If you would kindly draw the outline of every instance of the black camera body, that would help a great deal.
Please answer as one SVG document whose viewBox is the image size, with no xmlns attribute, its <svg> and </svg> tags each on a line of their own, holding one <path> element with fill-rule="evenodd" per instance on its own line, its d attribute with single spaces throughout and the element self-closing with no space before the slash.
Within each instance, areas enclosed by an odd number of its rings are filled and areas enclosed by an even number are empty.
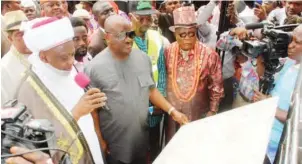
<svg viewBox="0 0 302 164">
<path fill-rule="evenodd" d="M 251 41 L 251 40 L 244 41 L 242 46 L 242 50 L 245 55 L 250 57 L 255 58 L 259 55 L 263 55 L 264 59 L 267 60 L 272 60 L 287 57 L 287 52 L 288 46 L 291 42 L 292 41 L 292 37 L 290 33 L 279 29 L 272 29 L 268 28 L 267 30 L 265 27 L 262 33 L 264 35 L 264 39 Z"/>
<path fill-rule="evenodd" d="M 265 37 L 261 40 L 248 40 L 243 42 L 242 49 L 242 53 L 247 56 L 253 58 L 257 58 L 259 54 L 263 57 L 265 70 L 264 75 L 261 79 L 259 84 L 261 85 L 259 87 L 261 92 L 268 95 L 274 87 L 274 74 L 283 67 L 280 65 L 279 58 L 284 58 L 288 56 L 288 47 L 292 40 L 292 37 L 290 31 L 292 31 L 299 25 L 293 24 L 295 25 L 287 25 L 283 26 L 275 27 L 271 25 L 264 26 L 262 30 L 262 35 Z"/>
<path fill-rule="evenodd" d="M 13 146 L 23 147 L 32 150 L 40 148 L 47 148 L 53 144 L 54 140 L 52 140 L 54 135 L 54 128 L 48 120 L 42 120 L 32 119 L 32 116 L 27 109 L 26 106 L 20 103 L 16 100 L 12 100 L 5 104 L 1 111 L 1 155 L 10 154 L 9 149 Z M 51 154 L 47 151 L 43 153 Z"/>
</svg>

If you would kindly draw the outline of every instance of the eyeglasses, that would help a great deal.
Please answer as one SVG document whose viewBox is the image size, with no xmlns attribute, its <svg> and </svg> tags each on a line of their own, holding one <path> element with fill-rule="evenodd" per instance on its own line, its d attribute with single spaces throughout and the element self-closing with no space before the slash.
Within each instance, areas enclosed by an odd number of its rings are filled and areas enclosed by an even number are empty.
<svg viewBox="0 0 302 164">
<path fill-rule="evenodd" d="M 121 41 L 126 39 L 127 36 L 128 38 L 133 39 L 135 36 L 135 32 L 134 31 L 130 31 L 128 32 L 122 32 L 118 34 L 115 34 L 108 32 L 105 33 L 113 35 L 116 39 Z"/>
<path fill-rule="evenodd" d="M 187 32 L 189 33 L 184 32 L 179 34 L 178 35 L 182 38 L 186 38 L 188 35 L 190 39 L 191 38 L 192 38 L 196 36 L 196 32 Z"/>
</svg>

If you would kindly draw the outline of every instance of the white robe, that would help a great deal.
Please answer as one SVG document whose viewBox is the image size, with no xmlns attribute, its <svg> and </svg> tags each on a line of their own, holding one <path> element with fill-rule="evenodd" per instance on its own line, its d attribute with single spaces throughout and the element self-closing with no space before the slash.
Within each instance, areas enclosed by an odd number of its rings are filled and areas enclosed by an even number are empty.
<svg viewBox="0 0 302 164">
<path fill-rule="evenodd" d="M 44 84 L 52 93 L 57 99 L 68 111 L 71 115 L 71 111 L 73 108 L 84 94 L 84 90 L 77 85 L 73 78 L 77 75 L 77 71 L 73 68 L 71 72 L 63 71 L 57 69 L 49 65 L 42 62 L 37 54 L 33 54 L 29 59 L 33 66 L 33 70 Z M 93 117 L 89 114 L 80 118 L 77 122 L 83 133 L 88 144 L 94 160 L 96 164 L 103 164 L 102 154 L 98 138 L 94 128 Z"/>
<path fill-rule="evenodd" d="M 245 9 L 240 13 L 239 14 L 239 18 L 242 22 L 243 21 L 244 24 L 257 23 L 259 22 L 259 18 L 258 17 L 254 15 L 254 9 L 249 8 L 246 4 L 246 6 Z"/>
<path fill-rule="evenodd" d="M 27 62 L 27 55 L 19 53 L 14 46 L 11 46 L 10 50 L 9 51 L 1 60 L 1 105 L 2 105 L 6 102 L 15 98 L 15 95 L 23 76 L 26 69 L 24 62 Z"/>
</svg>

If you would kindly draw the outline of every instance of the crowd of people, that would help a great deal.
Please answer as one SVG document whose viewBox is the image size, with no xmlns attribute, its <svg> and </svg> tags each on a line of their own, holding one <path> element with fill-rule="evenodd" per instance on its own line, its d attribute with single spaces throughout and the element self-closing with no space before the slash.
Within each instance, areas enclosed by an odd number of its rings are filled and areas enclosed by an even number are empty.
<svg viewBox="0 0 302 164">
<path fill-rule="evenodd" d="M 198 7 L 185 1 L 175 0 L 166 0 L 162 2 L 143 0 L 128 2 L 127 10 L 118 2 L 111 0 L 69 2 L 65 0 L 12 0 L 10 1 L 1 1 L 1 57 L 1 106 L 3 107 L 7 101 L 16 99 L 26 106 L 35 119 L 49 119 L 55 128 L 55 143 L 54 147 L 68 151 L 72 163 L 144 164 L 152 162 L 181 126 L 193 121 L 212 116 L 239 107 L 275 96 L 279 97 L 278 107 L 272 129 L 264 164 L 273 164 L 275 159 L 295 84 L 302 56 L 302 1 L 279 1 L 275 0 L 249 1 L 231 1 L 227 8 L 228 30 L 222 33 L 218 33 L 222 1 L 212 0 Z M 262 53 L 252 58 L 241 51 L 243 40 L 252 39 L 262 40 L 263 36 L 260 30 L 251 30 L 244 28 L 247 24 L 260 22 L 277 26 L 293 24 L 298 24 L 292 33 L 292 39 L 288 47 L 288 57 L 278 59 L 280 68 L 275 74 L 274 88 L 266 94 L 261 91 L 260 83 L 264 76 L 266 58 Z M 63 155 L 54 151 L 49 154 L 36 152 L 6 159 L 6 163 L 56 163 Z M 85 73 L 90 78 L 90 87 L 84 90 L 75 80 L 77 73 Z M 16 154 L 28 151 L 12 144 L 11 153 Z M 225 52 L 222 58 L 221 52 Z"/>
</svg>

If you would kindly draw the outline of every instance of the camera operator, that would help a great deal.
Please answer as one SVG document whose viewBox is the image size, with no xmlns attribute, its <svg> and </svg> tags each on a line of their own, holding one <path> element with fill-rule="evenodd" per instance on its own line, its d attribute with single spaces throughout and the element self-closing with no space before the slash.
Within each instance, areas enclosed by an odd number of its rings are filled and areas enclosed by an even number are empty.
<svg viewBox="0 0 302 164">
<path fill-rule="evenodd" d="M 47 154 L 40 152 L 31 152 L 33 153 L 29 153 L 22 155 L 14 157 L 13 157 L 6 159 L 5 163 L 8 164 L 53 164 L 52 160 L 51 159 Z M 10 151 L 13 155 L 20 154 L 24 153 L 29 151 L 29 150 L 24 148 L 18 147 L 12 147 L 10 150 Z"/>
<path fill-rule="evenodd" d="M 271 96 L 278 96 L 279 98 L 278 107 L 276 113 L 274 122 L 268 147 L 267 151 L 267 155 L 269 159 L 268 163 L 273 163 L 274 161 L 283 129 L 283 124 L 286 120 L 287 116 L 287 112 L 289 108 L 290 104 L 291 96 L 294 89 L 295 84 L 298 73 L 298 69 L 301 61 L 302 53 L 302 25 L 299 25 L 293 32 L 293 39 L 288 48 L 288 57 L 283 67 L 276 77 L 276 79 L 274 83 L 275 85 L 274 89 L 271 91 L 270 95 L 265 95 L 258 91 L 255 90 L 254 101 L 259 101 Z M 257 71 L 259 76 L 263 75 L 263 67 L 264 61 L 260 55 L 257 59 Z"/>
<path fill-rule="evenodd" d="M 220 35 L 220 38 L 217 42 L 216 47 L 221 50 L 226 52 L 224 58 L 224 62 L 222 70 L 223 74 L 225 93 L 225 97 L 222 101 L 221 106 L 221 110 L 224 111 L 230 109 L 232 109 L 232 106 L 236 97 L 234 96 L 234 92 L 233 88 L 234 84 L 234 74 L 236 73 L 236 69 L 234 65 L 235 61 L 236 62 L 240 64 L 244 63 L 246 61 L 246 57 L 235 51 L 236 47 L 240 47 L 242 44 L 240 40 L 244 40 L 247 36 L 247 30 L 244 28 L 238 27 L 226 32 L 225 32 Z"/>
</svg>

